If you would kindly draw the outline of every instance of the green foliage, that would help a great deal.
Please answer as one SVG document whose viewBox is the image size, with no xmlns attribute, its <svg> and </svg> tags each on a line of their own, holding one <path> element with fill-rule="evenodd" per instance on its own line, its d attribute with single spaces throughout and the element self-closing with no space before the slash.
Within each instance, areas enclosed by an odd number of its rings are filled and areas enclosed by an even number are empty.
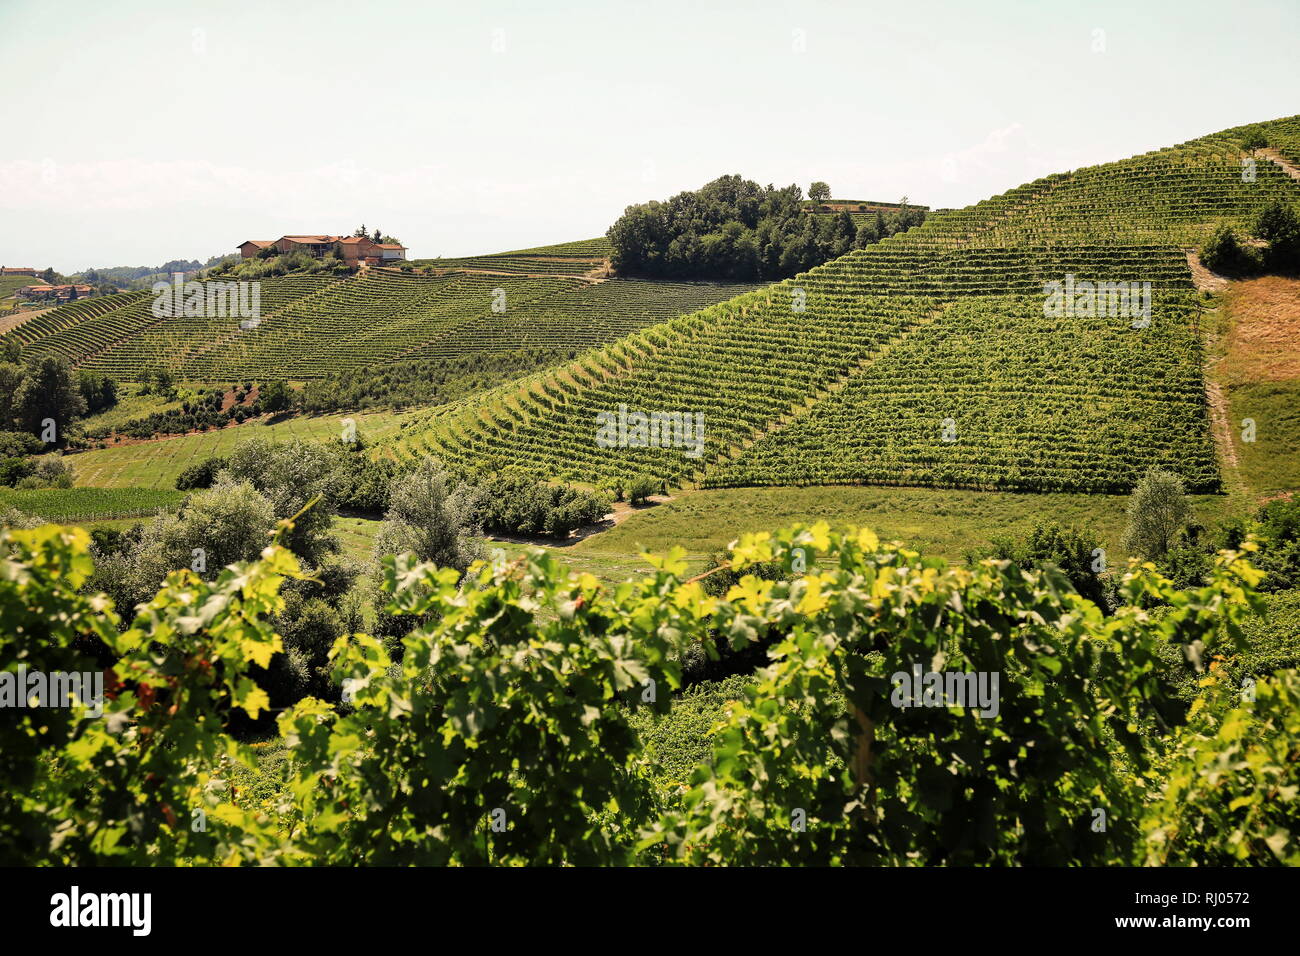
<svg viewBox="0 0 1300 956">
<path fill-rule="evenodd" d="M 544 535 L 560 540 L 566 540 L 572 531 L 603 519 L 612 506 L 608 497 L 601 492 L 593 493 L 565 486 L 551 485 L 523 469 L 512 466 L 479 478 L 476 483 L 476 520 L 486 532 L 507 534 Z"/>
<path fill-rule="evenodd" d="M 1269 146 L 1267 132 L 1262 128 L 1257 126 L 1248 128 L 1243 135 L 1241 143 L 1241 148 L 1248 151 L 1264 148 Z"/>
<path fill-rule="evenodd" d="M 1147 831 L 1146 865 L 1204 866 L 1261 865 L 1300 866 L 1300 815 L 1297 811 L 1300 793 L 1295 769 L 1300 758 L 1300 678 L 1295 670 L 1280 671 L 1274 678 L 1248 682 L 1244 688 L 1230 682 L 1215 668 L 1205 680 L 1205 696 L 1193 701 L 1188 725 L 1180 730 L 1165 771 L 1166 779 L 1160 798 L 1149 808 L 1143 824 Z"/>
<path fill-rule="evenodd" d="M 1011 561 L 1024 571 L 1049 565 L 1061 571 L 1079 594 L 1101 607 L 1105 608 L 1104 589 L 1100 575 L 1108 571 L 1103 544 L 1094 536 L 1076 527 L 1048 523 L 1035 525 L 1023 540 L 1009 536 L 995 537 L 987 550 L 968 557 L 968 564 L 983 558 Z"/>
<path fill-rule="evenodd" d="M 1236 277 L 1249 274 L 1260 266 L 1259 258 L 1253 249 L 1242 244 L 1232 229 L 1225 224 L 1221 224 L 1200 249 L 1199 255 L 1202 263 L 1213 272 Z"/>
<path fill-rule="evenodd" d="M 260 387 L 256 405 L 258 410 L 264 412 L 277 412 L 289 410 L 293 405 L 294 397 L 293 392 L 287 383 L 281 380 L 275 380 L 264 384 Z"/>
<path fill-rule="evenodd" d="M 475 538 L 478 530 L 475 520 L 475 493 L 472 488 L 456 482 L 436 459 L 426 457 L 413 472 L 394 477 L 389 492 L 389 507 L 375 542 L 376 560 L 391 554 L 411 553 L 420 561 L 431 561 L 440 566 L 462 571 L 482 552 L 481 543 Z"/>
<path fill-rule="evenodd" d="M 279 547 L 269 547 L 260 560 L 228 569 L 210 584 L 185 571 L 174 572 L 128 630 L 119 634 L 112 606 L 101 596 L 78 593 L 91 571 L 86 533 L 47 525 L 34 530 L 0 532 L 0 608 L 7 625 L 0 633 L 0 663 L 9 672 L 21 661 L 29 670 L 54 671 L 98 670 L 78 652 L 79 640 L 89 636 L 112 649 L 118 659 L 107 673 L 102 719 L 88 716 L 85 707 L 12 710 L 0 730 L 0 855 L 7 864 L 85 865 L 98 864 L 174 865 L 183 862 L 266 862 L 289 859 L 265 816 L 242 811 L 233 805 L 223 773 L 236 763 L 254 766 L 254 754 L 221 732 L 226 716 L 237 709 L 255 717 L 268 704 L 265 694 L 246 676 L 250 664 L 268 664 L 281 645 L 265 621 L 280 609 L 279 584 L 298 573 L 293 557 Z"/>
<path fill-rule="evenodd" d="M 44 445 L 35 435 L 25 432 L 0 431 L 0 458 L 24 457 L 37 454 L 44 449 Z"/>
<path fill-rule="evenodd" d="M 75 477 L 73 467 L 62 454 L 52 453 L 31 459 L 31 470 L 15 486 L 21 489 L 39 489 L 48 488 L 71 489 Z"/>
<path fill-rule="evenodd" d="M 662 492 L 662 482 L 652 476 L 643 474 L 630 479 L 627 484 L 627 494 L 629 503 L 635 506 L 645 504 L 650 496 Z"/>
<path fill-rule="evenodd" d="M 247 482 L 270 502 L 276 520 L 294 519 L 292 527 L 286 534 L 284 544 L 306 564 L 314 567 L 339 550 L 339 543 L 330 529 L 341 486 L 333 450 L 324 444 L 307 442 L 297 439 L 278 443 L 266 437 L 257 437 L 240 443 L 228 455 L 224 470 L 236 481 Z"/>
<path fill-rule="evenodd" d="M 731 863 L 972 863 L 1295 862 L 1295 759 L 1300 737 L 1294 673 L 1258 681 L 1256 701 L 1229 710 L 1210 693 L 1167 749 L 1152 744 L 1179 716 L 1156 650 L 1172 643 L 1191 665 L 1239 650 L 1259 575 L 1238 552 L 1221 553 L 1205 587 L 1181 592 L 1149 566 L 1131 568 L 1121 582 L 1128 604 L 1106 619 L 1054 570 L 1026 571 L 1000 560 L 954 569 L 856 531 L 833 535 L 824 525 L 743 537 L 728 559 L 735 571 L 808 559 L 808 572 L 775 582 L 745 575 L 719 599 L 687 580 L 681 554 L 652 559 L 654 572 L 607 591 L 592 575 L 572 576 L 544 551 L 472 566 L 467 574 L 389 557 L 381 572 L 390 612 L 423 622 L 402 637 L 400 665 L 371 637 L 343 634 L 325 609 L 279 594 L 284 583 L 305 584 L 292 556 L 278 544 L 208 581 L 176 571 L 123 634 L 105 598 L 82 592 L 91 570 L 86 533 L 54 527 L 0 533 L 3 669 L 85 669 L 80 649 L 91 638 L 114 652 L 103 720 L 77 710 L 20 710 L 0 728 L 0 859 L 13 863 L 601 864 L 643 861 Z M 345 707 L 307 697 L 278 718 L 287 755 L 276 763 L 276 783 L 242 797 L 234 789 L 256 770 L 259 753 L 224 730 L 238 713 L 256 719 L 272 702 L 259 682 L 285 645 L 270 621 L 282 620 L 300 649 L 293 673 L 337 633 L 328 655 Z M 915 664 L 1000 674 L 997 714 L 982 717 L 963 707 L 892 707 L 890 676 Z M 667 718 L 682 681 L 680 655 L 695 641 L 749 644 L 778 638 L 755 680 L 685 696 L 679 720 Z M 675 736 L 687 742 L 687 761 L 656 766 Z M 1168 605 L 1155 615 L 1138 608 L 1150 598 Z M 1095 830 L 1096 809 L 1105 810 L 1108 827 Z"/>
<path fill-rule="evenodd" d="M 1174 546 L 1190 515 L 1190 507 L 1185 498 L 1182 480 L 1177 476 L 1153 467 L 1148 470 L 1132 493 L 1128 509 L 1128 523 L 1124 537 L 1124 547 L 1131 553 L 1147 559 L 1159 559 Z"/>
<path fill-rule="evenodd" d="M 195 491 L 186 498 L 180 511 L 161 513 L 142 528 L 140 534 L 124 542 L 122 550 L 104 556 L 96 569 L 94 585 L 111 595 L 119 608 L 128 609 L 148 599 L 171 570 L 184 567 L 210 580 L 229 564 L 254 559 L 263 550 L 277 519 L 271 502 L 247 482 L 239 482 L 227 474 L 209 489 Z"/>
<path fill-rule="evenodd" d="M 694 192 L 683 192 L 662 203 L 654 202 L 629 207 L 607 232 L 612 248 L 611 261 L 620 274 L 664 278 L 695 278 L 738 281 L 771 280 L 792 276 L 850 251 L 859 233 L 851 215 L 817 216 L 805 208 L 800 187 L 767 188 L 733 174 L 716 179 Z M 906 199 L 892 220 L 889 235 L 924 220 L 924 212 L 907 206 Z M 830 196 L 826 183 L 812 183 L 809 196 L 817 204 Z"/>
<path fill-rule="evenodd" d="M 177 476 L 175 486 L 178 490 L 209 489 L 216 479 L 217 475 L 227 464 L 226 459 L 218 456 L 204 460 L 188 467 Z"/>
<path fill-rule="evenodd" d="M 1294 205 L 1280 201 L 1275 201 L 1264 207 L 1255 218 L 1252 231 L 1254 235 L 1268 243 L 1264 256 L 1264 263 L 1273 271 L 1289 272 L 1300 268 L 1300 221 Z"/>
<path fill-rule="evenodd" d="M 1213 585 L 1195 593 L 1178 591 L 1150 571 L 1127 576 L 1123 586 L 1131 599 L 1158 593 L 1176 608 L 1157 623 L 1130 607 L 1105 620 L 1096 607 L 1076 596 L 1054 572 L 1029 572 L 991 561 L 974 570 L 946 569 L 904 550 L 880 549 L 868 533 L 840 538 L 817 528 L 742 538 L 731 563 L 788 562 L 795 547 L 827 552 L 823 571 L 789 583 L 745 579 L 717 611 L 719 630 L 736 645 L 780 626 L 785 638 L 770 652 L 774 661 L 718 733 L 712 760 L 696 770 L 681 809 L 663 815 L 645 845 L 664 844 L 682 861 L 748 863 L 772 861 L 863 864 L 1082 863 L 1123 859 L 1136 848 L 1140 796 L 1109 750 L 1117 747 L 1138 771 L 1149 763 L 1136 727 L 1168 709 L 1166 692 L 1155 672 L 1157 647 L 1165 641 L 1217 643 L 1228 640 L 1207 624 L 1221 615 L 1226 635 L 1234 636 L 1256 575 L 1237 555 L 1224 554 Z M 914 665 L 1001 674 L 1000 709 L 994 720 L 978 718 L 970 708 L 901 709 L 890 706 L 889 675 L 908 672 Z M 1111 821 L 1103 836 L 1090 827 L 1096 807 Z M 849 711 L 833 702 L 842 694 Z"/>
<path fill-rule="evenodd" d="M 99 373 L 88 371 L 81 371 L 78 375 L 79 388 L 86 405 L 87 414 L 94 414 L 112 407 L 117 403 L 118 397 L 116 380 Z"/>
<path fill-rule="evenodd" d="M 67 434 L 73 423 L 86 412 L 86 403 L 76 380 L 66 360 L 54 357 L 44 357 L 33 363 L 14 397 L 18 425 L 35 435 L 42 435 L 49 420 L 54 422 L 56 443 L 61 444 L 66 441 Z"/>
</svg>

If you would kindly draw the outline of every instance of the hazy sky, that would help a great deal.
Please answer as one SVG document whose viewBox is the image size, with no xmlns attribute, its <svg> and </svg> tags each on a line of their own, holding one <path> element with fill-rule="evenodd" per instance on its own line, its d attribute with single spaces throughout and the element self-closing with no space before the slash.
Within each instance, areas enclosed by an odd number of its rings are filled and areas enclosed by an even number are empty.
<svg viewBox="0 0 1300 956">
<path fill-rule="evenodd" d="M 919 2 L 545 2 L 186 2 L 182 0 L 0 0 L 0 264 L 75 271 L 89 266 L 144 265 L 231 252 L 239 241 L 296 232 L 349 232 L 361 221 L 402 238 L 413 257 L 477 254 L 600 235 L 627 205 L 696 187 L 725 172 L 780 185 L 824 179 L 836 196 L 959 207 L 1045 174 L 1132 155 L 1242 123 L 1300 113 L 1300 2 L 1278 2 Z"/>
</svg>

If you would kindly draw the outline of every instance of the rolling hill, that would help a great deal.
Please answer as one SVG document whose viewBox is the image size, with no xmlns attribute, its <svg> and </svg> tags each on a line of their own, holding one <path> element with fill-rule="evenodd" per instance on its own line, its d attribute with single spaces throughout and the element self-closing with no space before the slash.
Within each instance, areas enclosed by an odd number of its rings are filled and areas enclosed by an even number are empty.
<svg viewBox="0 0 1300 956">
<path fill-rule="evenodd" d="M 1046 177 L 967 208 L 932 215 L 924 225 L 776 284 L 633 333 L 561 367 L 540 372 L 431 413 L 394 443 L 397 455 L 432 454 L 489 465 L 519 461 L 547 474 L 594 482 L 647 473 L 672 483 L 711 486 L 865 483 L 1046 491 L 1125 491 L 1152 464 L 1178 472 L 1193 491 L 1210 492 L 1220 487 L 1203 374 L 1205 325 L 1187 254 L 1222 223 L 1243 229 L 1257 209 L 1274 200 L 1300 201 L 1300 184 L 1264 152 L 1250 158 L 1244 145 L 1249 132 L 1262 130 L 1284 155 L 1300 141 L 1300 117 L 1226 131 L 1121 161 Z M 628 447 L 603 447 L 596 439 L 601 415 L 704 416 L 704 448 L 654 447 Z M 1143 317 L 1114 313 L 1114 299 L 1048 315 L 1046 283 L 1137 283 L 1149 296 Z"/>
<path fill-rule="evenodd" d="M 411 361 L 433 363 L 483 353 L 530 351 L 542 362 L 565 359 L 649 325 L 696 310 L 753 288 L 749 285 L 622 280 L 598 281 L 584 275 L 605 258 L 580 258 L 603 239 L 458 261 L 441 260 L 427 272 L 377 268 L 353 277 L 287 276 L 260 280 L 260 322 L 246 329 L 233 317 L 156 317 L 150 292 L 126 293 L 70 304 L 41 315 L 12 332 L 30 355 L 62 355 L 75 365 L 133 381 L 157 367 L 166 367 L 182 378 L 202 380 L 286 378 L 307 380 L 344 370 Z M 552 254 L 552 249 L 580 256 Z"/>
</svg>

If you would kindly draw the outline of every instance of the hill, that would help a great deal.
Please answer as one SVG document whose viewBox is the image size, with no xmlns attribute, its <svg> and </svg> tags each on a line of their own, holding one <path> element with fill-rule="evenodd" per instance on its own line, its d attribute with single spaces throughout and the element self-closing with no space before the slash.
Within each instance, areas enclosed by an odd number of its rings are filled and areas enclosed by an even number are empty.
<svg viewBox="0 0 1300 956">
<path fill-rule="evenodd" d="M 373 269 L 355 276 L 291 275 L 260 280 L 260 319 L 250 326 L 233 317 L 157 317 L 150 292 L 132 292 L 70 304 L 33 319 L 12 332 L 29 355 L 61 354 L 75 365 L 134 381 L 163 366 L 181 378 L 204 380 L 284 378 L 311 380 L 344 372 L 417 361 L 425 366 L 446 362 L 449 369 L 471 358 L 527 355 L 507 367 L 515 372 L 566 359 L 644 327 L 734 296 L 752 286 L 705 283 L 672 283 L 626 280 L 597 281 L 586 276 L 596 259 L 581 257 L 598 246 L 589 241 L 480 258 L 483 268 L 470 267 L 469 260 L 429 267 L 429 271 Z"/>
<path fill-rule="evenodd" d="M 1241 229 L 1268 201 L 1300 201 L 1300 184 L 1264 151 L 1251 156 L 1247 138 L 1260 135 L 1282 153 L 1300 143 L 1300 117 L 1232 129 L 1130 159 L 1046 177 L 972 206 L 934 215 L 923 225 L 782 282 L 643 330 L 572 361 L 434 412 L 396 441 L 395 453 L 409 456 L 429 452 L 490 467 L 520 461 L 548 474 L 598 483 L 645 472 L 670 483 L 712 486 L 865 483 L 1044 491 L 1125 491 L 1150 463 L 1175 471 L 1197 492 L 1220 489 L 1203 378 L 1205 322 L 1187 256 L 1220 223 Z M 703 445 L 681 430 L 669 441 L 638 427 L 636 416 L 704 416 Z M 601 415 L 619 415 L 619 443 L 596 441 Z M 1075 293 L 1064 308 L 1051 315 L 1048 282 Z M 1097 302 L 1095 283 L 1125 283 L 1122 299 L 1115 286 Z"/>
</svg>

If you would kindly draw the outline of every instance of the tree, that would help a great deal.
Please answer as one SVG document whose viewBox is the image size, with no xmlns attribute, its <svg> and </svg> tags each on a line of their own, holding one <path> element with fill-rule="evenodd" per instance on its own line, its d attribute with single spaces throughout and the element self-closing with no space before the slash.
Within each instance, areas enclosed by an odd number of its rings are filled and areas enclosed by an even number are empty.
<svg viewBox="0 0 1300 956">
<path fill-rule="evenodd" d="M 263 438 L 254 438 L 241 443 L 229 454 L 225 471 L 236 480 L 247 482 L 270 501 L 275 519 L 294 519 L 294 528 L 284 536 L 284 544 L 309 566 L 317 566 L 329 555 L 337 552 L 341 546 L 332 531 L 332 520 L 336 511 L 341 481 L 335 473 L 335 456 L 325 445 L 297 440 L 278 442 Z M 314 500 L 312 507 L 300 514 Z"/>
<path fill-rule="evenodd" d="M 1152 466 L 1138 483 L 1131 495 L 1127 511 L 1128 523 L 1123 542 L 1125 549 L 1146 560 L 1156 560 L 1164 556 L 1176 542 L 1191 513 L 1190 507 L 1185 497 L 1183 483 L 1177 475 Z"/>
<path fill-rule="evenodd" d="M 117 403 L 117 382 L 104 374 L 84 370 L 79 373 L 79 387 L 87 406 L 88 413 L 93 414 L 111 407 Z"/>
<path fill-rule="evenodd" d="M 820 204 L 830 199 L 831 191 L 827 183 L 820 181 L 815 181 L 809 186 L 808 195 L 809 199 L 815 204 Z"/>
<path fill-rule="evenodd" d="M 275 380 L 261 385 L 257 405 L 263 411 L 272 413 L 286 410 L 292 407 L 293 399 L 293 392 L 287 383 L 281 380 Z"/>
<path fill-rule="evenodd" d="M 224 475 L 212 488 L 192 493 L 178 512 L 161 515 L 142 527 L 135 540 L 127 541 L 123 550 L 98 557 L 92 585 L 113 597 L 118 608 L 124 611 L 144 601 L 158 589 L 168 572 L 188 568 L 206 580 L 213 580 L 226 564 L 256 558 L 267 545 L 276 520 L 271 502 L 249 483 Z"/>
<path fill-rule="evenodd" d="M 376 559 L 389 555 L 410 552 L 420 560 L 462 571 L 482 554 L 482 543 L 475 539 L 478 531 L 474 521 L 475 505 L 473 489 L 465 485 L 453 486 L 453 480 L 437 459 L 426 456 L 412 474 L 394 478 L 389 491 L 390 504 L 374 545 Z"/>
<path fill-rule="evenodd" d="M 1266 265 L 1273 270 L 1289 270 L 1300 266 L 1300 224 L 1294 207 L 1276 200 L 1264 208 L 1256 216 L 1252 230 L 1253 234 L 1269 244 L 1264 256 Z"/>
<path fill-rule="evenodd" d="M 20 387 L 26 379 L 26 372 L 23 367 L 15 362 L 7 361 L 0 361 L 0 430 L 6 430 L 17 421 L 19 409 L 17 398 Z"/>
<path fill-rule="evenodd" d="M 1203 265 L 1214 272 L 1230 275 L 1238 275 L 1248 271 L 1252 264 L 1250 252 L 1241 245 L 1232 229 L 1225 224 L 1220 224 L 1200 250 L 1200 258 Z"/>
<path fill-rule="evenodd" d="M 61 445 L 71 424 L 86 412 L 86 404 L 76 379 L 65 359 L 53 357 L 44 357 L 37 361 L 17 390 L 16 399 L 19 419 L 23 428 L 34 434 L 43 435 L 48 421 L 53 421 L 55 428 L 55 442 Z"/>
</svg>

